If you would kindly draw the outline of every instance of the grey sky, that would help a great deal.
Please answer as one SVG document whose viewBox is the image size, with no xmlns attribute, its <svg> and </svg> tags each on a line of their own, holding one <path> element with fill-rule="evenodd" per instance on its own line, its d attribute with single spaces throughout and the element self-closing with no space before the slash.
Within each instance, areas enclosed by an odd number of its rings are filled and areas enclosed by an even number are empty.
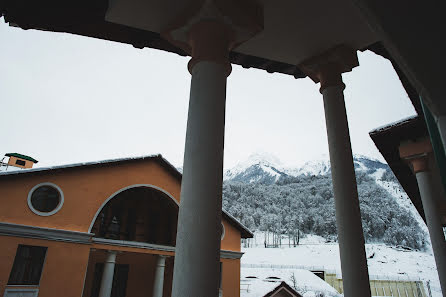
<svg viewBox="0 0 446 297">
<path fill-rule="evenodd" d="M 136 49 L 128 45 L 72 35 L 21 29 L 8 27 L 1 19 L 0 30 L 0 86 L 1 110 L 0 123 L 2 137 L 0 141 L 0 157 L 9 151 L 27 154 L 39 160 L 39 166 L 43 166 L 160 153 L 176 166 L 182 166 L 190 80 L 187 65 L 189 58 L 150 49 Z M 291 165 L 328 153 L 322 99 L 317 86 L 309 78 L 297 80 L 288 76 L 234 66 L 228 81 L 226 120 L 225 167 L 231 167 L 254 152 L 267 152 L 276 155 L 283 163 Z M 346 101 L 351 133 L 353 152 L 382 159 L 368 135 L 369 130 L 414 114 L 414 110 L 389 61 L 369 52 L 359 53 L 360 66 L 344 76 Z"/>
</svg>

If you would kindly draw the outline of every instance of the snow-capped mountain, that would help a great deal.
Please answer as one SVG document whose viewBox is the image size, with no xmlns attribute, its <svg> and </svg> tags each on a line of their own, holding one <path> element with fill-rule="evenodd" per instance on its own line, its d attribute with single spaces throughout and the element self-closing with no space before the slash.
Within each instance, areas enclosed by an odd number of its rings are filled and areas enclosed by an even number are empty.
<svg viewBox="0 0 446 297">
<path fill-rule="evenodd" d="M 288 167 L 283 165 L 278 158 L 270 154 L 259 154 L 257 153 L 252 155 L 245 161 L 238 164 L 224 173 L 224 180 L 247 183 L 252 183 L 259 182 L 265 184 L 271 184 L 277 182 L 279 179 L 291 176 L 295 177 L 303 175 L 308 176 L 315 175 L 315 176 L 331 174 L 331 168 L 328 154 L 319 159 L 306 162 L 302 166 L 294 167 Z M 355 170 L 364 172 L 368 174 L 373 174 L 377 169 L 390 170 L 387 165 L 375 159 L 360 155 L 354 155 L 354 160 Z"/>
<path fill-rule="evenodd" d="M 239 182 L 245 182 L 249 183 L 258 182 L 265 183 L 269 184 L 278 181 L 282 177 L 287 175 L 282 169 L 282 165 L 279 159 L 274 156 L 270 154 L 261 154 L 257 153 L 251 155 L 248 159 L 243 162 L 241 162 L 234 167 L 228 170 L 224 174 L 224 180 Z"/>
<path fill-rule="evenodd" d="M 324 175 L 329 174 L 331 173 L 330 168 L 330 163 L 329 156 L 325 155 L 320 158 L 316 160 L 313 160 L 305 162 L 302 166 L 298 167 L 289 167 L 284 169 L 284 170 L 288 175 L 292 176 L 307 175 L 305 176 L 318 175 Z"/>
<path fill-rule="evenodd" d="M 267 230 L 277 232 L 277 230 L 296 230 L 296 226 L 291 224 L 296 221 L 303 220 L 299 225 L 304 232 L 321 236 L 331 240 L 336 237 L 335 214 L 332 189 L 331 170 L 328 158 L 308 162 L 299 167 L 289 168 L 282 165 L 277 159 L 270 156 L 264 158 L 260 155 L 256 155 L 226 172 L 223 188 L 223 207 L 246 226 L 255 230 Z M 422 219 L 391 171 L 389 166 L 375 159 L 360 155 L 354 155 L 354 162 L 365 237 L 368 242 L 384 242 L 388 244 L 408 246 L 417 249 L 430 247 L 426 238 L 427 230 Z M 399 218 L 394 220 L 395 216 Z"/>
</svg>

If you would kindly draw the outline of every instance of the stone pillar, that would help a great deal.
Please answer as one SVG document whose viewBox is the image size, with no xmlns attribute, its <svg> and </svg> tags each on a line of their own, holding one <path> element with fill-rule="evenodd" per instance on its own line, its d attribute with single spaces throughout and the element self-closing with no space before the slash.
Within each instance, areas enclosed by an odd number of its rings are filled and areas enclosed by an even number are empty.
<svg viewBox="0 0 446 297">
<path fill-rule="evenodd" d="M 405 144 L 400 146 L 400 156 L 409 162 L 412 168 L 417 180 L 427 225 L 431 241 L 438 273 L 443 296 L 446 296 L 446 246 L 439 209 L 438 200 L 442 192 L 438 187 L 433 179 L 431 167 L 435 162 L 429 162 L 429 158 L 433 158 L 432 153 L 432 147 L 429 140 L 426 139 L 421 141 Z"/>
<path fill-rule="evenodd" d="M 166 256 L 162 255 L 158 255 L 157 257 L 157 261 L 154 280 L 152 297 L 162 297 L 163 295 L 164 276 L 166 263 Z"/>
<path fill-rule="evenodd" d="M 353 159 L 343 92 L 345 87 L 341 74 L 350 70 L 358 65 L 357 57 L 354 51 L 343 46 L 340 46 L 320 56 L 307 61 L 300 67 L 316 82 L 321 82 L 320 90 L 323 96 L 332 176 L 335 203 L 337 227 L 344 292 L 345 297 L 367 297 L 371 295 L 364 241 Z"/>
<path fill-rule="evenodd" d="M 227 60 L 225 64 L 210 60 L 197 61 L 194 56 L 189 65 L 192 76 L 183 170 L 183 174 L 181 190 L 181 200 L 179 212 L 172 296 L 216 296 L 218 287 L 218 263 L 220 255 L 219 225 L 221 221 L 221 208 L 223 157 L 226 87 L 226 80 L 229 73 L 230 65 Z M 217 23 L 203 23 L 197 25 L 196 30 L 202 30 L 207 31 L 209 40 L 202 40 L 199 35 L 193 40 L 204 47 L 209 43 L 218 41 L 209 38 L 227 33 L 225 27 Z M 224 53 L 227 47 L 222 45 Z M 224 56 L 219 58 L 223 60 Z"/>
<path fill-rule="evenodd" d="M 257 16 L 251 17 L 252 13 L 261 11 L 253 1 L 239 0 L 240 7 L 233 7 L 235 2 L 228 6 L 226 1 L 207 0 L 202 7 L 187 16 L 182 16 L 174 22 L 175 26 L 163 33 L 164 37 L 172 43 L 182 48 L 193 57 L 187 66 L 192 76 L 191 84 L 182 180 L 176 244 L 172 293 L 173 297 L 191 296 L 196 297 L 218 297 L 220 249 L 221 202 L 222 190 L 225 107 L 227 77 L 230 73 L 229 51 L 233 46 L 246 40 L 262 29 L 255 21 Z M 245 14 L 250 17 L 244 18 Z"/>
<path fill-rule="evenodd" d="M 109 251 L 105 262 L 101 281 L 101 285 L 99 295 L 99 297 L 110 297 L 111 295 L 113 282 L 114 272 L 116 261 L 116 259 L 117 251 Z"/>
</svg>

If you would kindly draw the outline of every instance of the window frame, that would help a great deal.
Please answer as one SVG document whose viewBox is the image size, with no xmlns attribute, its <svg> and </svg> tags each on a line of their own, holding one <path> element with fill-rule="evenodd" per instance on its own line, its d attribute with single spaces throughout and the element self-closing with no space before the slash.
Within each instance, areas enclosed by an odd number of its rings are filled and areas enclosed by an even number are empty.
<svg viewBox="0 0 446 297">
<path fill-rule="evenodd" d="M 36 185 L 29 191 L 27 200 L 28 206 L 32 212 L 40 216 L 50 216 L 56 214 L 62 207 L 64 203 L 64 196 L 63 192 L 61 188 L 55 184 L 50 182 L 43 182 L 45 183 L 40 183 Z M 31 201 L 32 195 L 38 188 L 43 186 L 49 186 L 55 188 L 59 193 L 60 198 L 59 203 L 54 210 L 53 210 L 49 212 L 42 212 L 34 208 Z"/>
<path fill-rule="evenodd" d="M 48 247 L 46 246 L 39 246 L 23 244 L 18 244 L 16 249 L 16 253 L 14 259 L 13 264 L 10 271 L 8 279 L 6 283 L 7 288 L 8 287 L 39 287 L 42 277 L 47 257 L 48 253 Z M 40 274 L 38 280 L 36 284 L 32 284 L 16 283 L 12 283 L 11 280 L 10 281 L 15 266 L 14 265 L 16 262 L 19 250 L 21 246 L 26 247 L 37 248 L 35 247 L 39 248 L 46 249 L 45 250 L 40 269 Z"/>
<path fill-rule="evenodd" d="M 21 166 L 26 166 L 26 161 L 21 159 L 16 159 L 15 164 Z"/>
</svg>

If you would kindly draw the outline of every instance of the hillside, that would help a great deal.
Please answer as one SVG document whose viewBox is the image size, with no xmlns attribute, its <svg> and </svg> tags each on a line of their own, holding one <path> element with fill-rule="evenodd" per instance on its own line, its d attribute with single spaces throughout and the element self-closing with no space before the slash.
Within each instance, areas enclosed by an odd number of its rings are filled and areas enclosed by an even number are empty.
<svg viewBox="0 0 446 297">
<path fill-rule="evenodd" d="M 223 207 L 250 229 L 271 232 L 268 244 L 280 246 L 281 234 L 287 234 L 296 244 L 302 234 L 315 234 L 323 237 L 328 241 L 336 241 L 337 237 L 333 195 L 329 162 L 327 158 L 320 160 L 308 162 L 298 168 L 290 168 L 282 165 L 278 159 L 272 156 L 253 155 L 246 161 L 225 172 L 225 182 L 223 188 Z M 362 156 L 355 156 L 354 159 L 365 239 L 369 243 L 385 243 L 391 245 L 400 245 L 416 249 L 424 249 L 427 245 L 427 238 L 426 227 L 408 198 L 404 193 L 387 165 L 373 159 Z"/>
</svg>

